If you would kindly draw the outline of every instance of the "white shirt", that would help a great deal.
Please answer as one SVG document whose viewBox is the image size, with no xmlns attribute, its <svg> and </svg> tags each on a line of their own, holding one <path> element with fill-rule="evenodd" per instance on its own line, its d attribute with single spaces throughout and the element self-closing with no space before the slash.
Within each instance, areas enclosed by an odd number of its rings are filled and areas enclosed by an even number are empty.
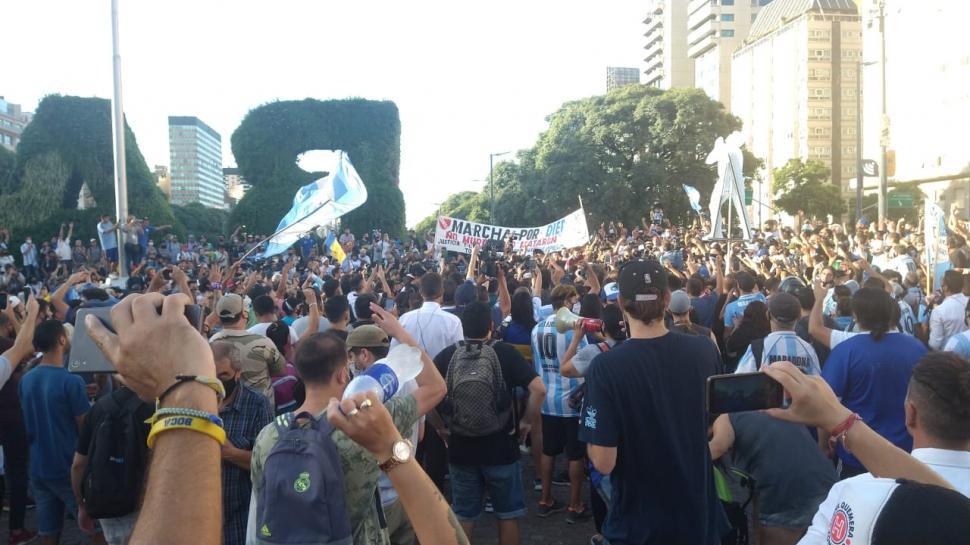
<svg viewBox="0 0 970 545">
<path fill-rule="evenodd" d="M 441 309 L 440 304 L 433 302 L 424 302 L 421 308 L 406 313 L 400 318 L 400 322 L 404 329 L 416 339 L 423 350 L 432 358 L 445 348 L 464 339 L 460 318 Z M 391 344 L 391 348 L 400 344 L 395 338 Z"/>
<path fill-rule="evenodd" d="M 774 331 L 763 339 L 763 350 L 761 356 L 761 361 L 756 361 L 754 353 L 750 344 L 739 362 L 736 373 L 748 373 L 757 372 L 763 365 L 778 361 L 790 361 L 802 370 L 805 374 L 817 376 L 821 375 L 820 364 L 816 353 L 812 345 L 798 337 L 794 331 Z"/>
<path fill-rule="evenodd" d="M 970 452 L 948 450 L 932 448 L 921 448 L 912 450 L 912 456 L 927 465 L 953 486 L 956 490 L 966 496 L 970 497 Z M 870 472 L 835 483 L 832 487 L 826 499 L 822 502 L 813 519 L 812 524 L 803 538 L 799 541 L 797 545 L 827 544 L 830 533 L 832 516 L 842 498 L 846 486 L 854 483 L 873 482 L 877 480 Z"/>
<path fill-rule="evenodd" d="M 249 333 L 258 335 L 267 336 L 266 333 L 271 323 L 258 323 L 247 329 Z M 291 326 L 289 329 L 289 341 L 291 345 L 295 347 L 300 337 L 295 332 Z"/>
<path fill-rule="evenodd" d="M 8 359 L 4 356 L 0 356 L 0 388 L 2 388 L 10 377 L 12 375 L 13 367 Z"/>
<path fill-rule="evenodd" d="M 63 261 L 72 260 L 72 252 L 69 239 L 58 239 L 55 250 L 59 260 Z"/>
<path fill-rule="evenodd" d="M 962 294 L 955 294 L 948 297 L 932 311 L 930 318 L 930 334 L 928 344 L 932 350 L 942 350 L 947 340 L 953 335 L 966 330 L 965 317 L 965 311 L 967 303 L 967 297 Z"/>
<path fill-rule="evenodd" d="M 309 325 L 309 316 L 303 316 L 303 317 L 296 319 L 290 327 L 291 335 L 296 335 L 297 339 L 304 334 Z M 328 319 L 321 315 L 319 319 L 318 332 L 323 333 L 330 329 L 331 325 Z"/>
</svg>

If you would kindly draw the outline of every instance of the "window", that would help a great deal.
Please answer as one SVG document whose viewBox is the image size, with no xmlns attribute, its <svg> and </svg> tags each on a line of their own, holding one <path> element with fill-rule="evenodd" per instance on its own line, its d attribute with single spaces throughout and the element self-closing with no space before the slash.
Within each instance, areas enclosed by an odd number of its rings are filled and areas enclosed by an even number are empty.
<svg viewBox="0 0 970 545">
<path fill-rule="evenodd" d="M 735 0 L 721 0 L 721 5 L 726 6 L 732 6 L 735 4 Z"/>
<path fill-rule="evenodd" d="M 757 19 L 757 15 L 756 13 L 751 15 L 751 22 L 753 22 Z"/>
<path fill-rule="evenodd" d="M 733 14 L 721 14 L 720 16 L 720 20 L 724 22 L 731 22 L 735 21 L 735 15 Z"/>
<path fill-rule="evenodd" d="M 726 29 L 720 31 L 720 36 L 723 37 L 734 37 L 736 32 L 732 29 Z"/>
</svg>

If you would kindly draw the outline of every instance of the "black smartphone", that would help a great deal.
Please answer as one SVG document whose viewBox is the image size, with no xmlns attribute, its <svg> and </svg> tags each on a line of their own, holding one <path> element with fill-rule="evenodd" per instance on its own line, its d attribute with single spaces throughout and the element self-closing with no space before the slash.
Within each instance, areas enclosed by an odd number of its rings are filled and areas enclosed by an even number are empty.
<svg viewBox="0 0 970 545">
<path fill-rule="evenodd" d="M 8 302 L 8 294 L 6 293 L 0 293 L 0 310 L 5 310 L 7 306 Z"/>
<path fill-rule="evenodd" d="M 710 376 L 707 381 L 707 399 L 708 411 L 713 414 L 732 413 L 782 407 L 784 402 L 784 391 L 782 385 L 763 372 L 745 373 Z"/>
<path fill-rule="evenodd" d="M 115 370 L 112 363 L 107 359 L 88 334 L 85 318 L 89 313 L 97 316 L 106 327 L 114 333 L 114 329 L 110 317 L 111 307 L 99 307 L 97 308 L 83 308 L 78 310 L 76 317 L 74 334 L 71 340 L 71 349 L 68 361 L 68 370 L 72 373 L 114 373 Z M 201 306 L 192 304 L 185 307 L 185 316 L 194 329 L 201 331 Z"/>
</svg>

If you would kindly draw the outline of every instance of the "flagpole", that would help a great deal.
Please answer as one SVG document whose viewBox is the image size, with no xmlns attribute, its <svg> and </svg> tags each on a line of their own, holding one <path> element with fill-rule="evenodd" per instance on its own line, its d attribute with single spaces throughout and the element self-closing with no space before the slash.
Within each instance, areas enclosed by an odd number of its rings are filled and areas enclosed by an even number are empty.
<svg viewBox="0 0 970 545">
<path fill-rule="evenodd" d="M 128 218 L 128 209 L 124 120 L 122 100 L 121 65 L 119 29 L 119 0 L 111 0 L 112 32 L 113 88 L 112 111 L 114 150 L 114 172 L 116 208 L 116 219 L 119 228 Z M 125 265 L 125 250 L 120 229 L 116 234 L 119 266 L 119 279 L 122 283 L 127 279 L 129 271 Z"/>
<path fill-rule="evenodd" d="M 257 249 L 259 248 L 265 243 L 286 230 L 292 225 L 299 223 L 312 215 L 317 211 L 330 203 L 333 199 L 328 199 L 302 217 L 265 238 L 239 258 L 234 265 L 237 265 L 241 263 Z"/>
</svg>

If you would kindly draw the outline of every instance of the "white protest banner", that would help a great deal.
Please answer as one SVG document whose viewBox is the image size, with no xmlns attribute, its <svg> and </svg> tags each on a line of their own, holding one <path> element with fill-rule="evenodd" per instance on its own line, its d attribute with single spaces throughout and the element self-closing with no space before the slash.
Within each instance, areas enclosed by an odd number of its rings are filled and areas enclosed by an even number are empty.
<svg viewBox="0 0 970 545">
<path fill-rule="evenodd" d="M 925 230 L 925 242 L 928 276 L 934 280 L 933 288 L 940 289 L 943 273 L 952 266 L 950 265 L 947 238 L 947 231 L 944 211 L 936 204 L 926 199 L 924 216 Z"/>
<path fill-rule="evenodd" d="M 474 246 L 482 246 L 489 241 L 504 242 L 510 237 L 514 240 L 514 252 L 529 252 L 537 249 L 547 253 L 584 245 L 590 241 L 584 211 L 580 209 L 563 218 L 541 227 L 519 228 L 497 226 L 473 222 L 440 215 L 436 225 L 435 246 L 449 251 L 470 254 Z"/>
</svg>

